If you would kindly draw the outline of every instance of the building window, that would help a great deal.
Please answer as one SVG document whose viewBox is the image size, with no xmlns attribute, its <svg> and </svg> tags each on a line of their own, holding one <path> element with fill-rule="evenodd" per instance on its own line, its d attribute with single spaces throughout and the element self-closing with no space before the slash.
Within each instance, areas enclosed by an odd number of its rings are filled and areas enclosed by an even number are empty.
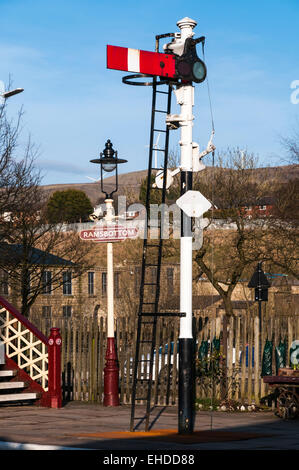
<svg viewBox="0 0 299 470">
<path fill-rule="evenodd" d="M 50 317 L 51 317 L 52 313 L 52 307 L 50 306 L 42 306 L 42 316 L 47 318 Z"/>
<path fill-rule="evenodd" d="M 174 272 L 173 268 L 167 268 L 167 288 L 168 294 L 173 294 L 174 290 Z"/>
<path fill-rule="evenodd" d="M 52 290 L 52 275 L 51 271 L 44 271 L 42 274 L 42 293 L 45 294 L 51 294 Z"/>
<path fill-rule="evenodd" d="M 63 308 L 63 317 L 68 318 L 66 317 L 71 317 L 72 313 L 72 306 L 68 305 L 64 305 Z"/>
<path fill-rule="evenodd" d="M 115 297 L 119 297 L 119 291 L 120 293 L 119 284 L 119 272 L 115 272 L 117 273 L 114 273 L 114 293 Z M 102 274 L 102 295 L 105 296 L 107 295 L 107 274 L 108 273 L 104 272 Z"/>
<path fill-rule="evenodd" d="M 63 294 L 66 295 L 71 295 L 72 293 L 72 273 L 69 271 L 67 271 L 63 273 Z"/>
<path fill-rule="evenodd" d="M 90 295 L 94 295 L 94 274 L 96 273 L 92 272 L 88 272 L 88 294 Z"/>
<path fill-rule="evenodd" d="M 0 275 L 0 293 L 4 295 L 8 295 L 8 273 L 7 273 L 4 271 L 2 271 Z"/>
<path fill-rule="evenodd" d="M 119 274 L 121 273 L 117 272 L 115 273 L 114 274 L 114 293 L 115 297 L 119 297 Z"/>
<path fill-rule="evenodd" d="M 102 295 L 105 296 L 107 295 L 107 274 L 108 273 L 104 272 L 102 274 Z"/>
</svg>

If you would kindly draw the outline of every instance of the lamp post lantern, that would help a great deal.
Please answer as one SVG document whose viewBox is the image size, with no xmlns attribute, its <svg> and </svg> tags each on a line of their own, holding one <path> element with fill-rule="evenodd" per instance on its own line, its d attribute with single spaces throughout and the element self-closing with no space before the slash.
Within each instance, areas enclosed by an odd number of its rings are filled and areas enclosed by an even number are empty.
<svg viewBox="0 0 299 470">
<path fill-rule="evenodd" d="M 270 284 L 262 268 L 262 262 L 258 262 L 257 266 L 248 284 L 248 288 L 255 288 L 255 296 L 254 300 L 258 302 L 258 305 L 260 332 L 262 327 L 262 314 L 261 301 L 268 301 L 268 291 Z"/>
<path fill-rule="evenodd" d="M 16 88 L 16 89 L 1 93 L 1 96 L 5 99 L 6 99 L 10 97 L 20 93 L 24 91 L 24 89 L 22 88 Z"/>
<path fill-rule="evenodd" d="M 7 99 L 11 97 L 24 91 L 24 89 L 22 88 L 18 88 L 11 90 L 5 91 L 5 87 L 3 82 L 1 80 L 0 82 L 0 105 L 3 105 Z"/>
<path fill-rule="evenodd" d="M 119 406 L 119 394 L 118 390 L 119 378 L 119 370 L 116 350 L 114 330 L 114 282 L 113 259 L 113 243 L 108 241 L 107 246 L 107 335 L 106 364 L 104 370 L 104 406 Z M 114 150 L 111 142 L 109 138 L 105 144 L 105 149 L 100 154 L 100 158 L 91 160 L 92 163 L 100 164 L 101 168 L 101 191 L 105 194 L 106 214 L 104 218 L 107 225 L 112 225 L 114 220 L 113 207 L 113 194 L 118 190 L 118 164 L 127 162 L 127 160 L 117 158 L 117 151 Z M 103 179 L 103 172 L 111 173 L 115 172 L 115 183 L 113 188 L 106 188 Z"/>
</svg>

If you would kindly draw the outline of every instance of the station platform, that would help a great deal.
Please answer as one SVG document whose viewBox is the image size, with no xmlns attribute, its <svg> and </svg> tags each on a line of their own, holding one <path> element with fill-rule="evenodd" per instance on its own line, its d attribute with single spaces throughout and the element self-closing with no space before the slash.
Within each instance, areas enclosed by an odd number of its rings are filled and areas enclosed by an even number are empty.
<svg viewBox="0 0 299 470">
<path fill-rule="evenodd" d="M 0 449 L 23 450 L 39 449 L 50 450 L 80 449 L 125 450 L 133 449 L 138 450 L 164 449 L 173 450 L 254 450 L 258 449 L 275 450 L 299 450 L 299 420 L 283 421 L 271 412 L 231 413 L 223 412 L 209 412 L 201 411 L 196 414 L 195 431 L 190 435 L 180 435 L 177 431 L 177 407 L 158 407 L 153 414 L 156 419 L 153 426 L 149 432 L 144 432 L 142 426 L 134 433 L 129 432 L 130 414 L 130 406 L 104 407 L 100 405 L 78 402 L 71 402 L 59 409 L 50 409 L 33 406 L 6 406 L 0 408 Z M 140 406 L 137 417 L 143 417 L 144 408 Z"/>
</svg>

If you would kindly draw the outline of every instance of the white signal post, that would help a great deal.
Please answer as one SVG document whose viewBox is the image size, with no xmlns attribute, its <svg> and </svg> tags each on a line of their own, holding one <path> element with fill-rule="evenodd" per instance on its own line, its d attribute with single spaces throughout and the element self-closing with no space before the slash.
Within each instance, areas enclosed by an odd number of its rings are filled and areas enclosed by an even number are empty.
<svg viewBox="0 0 299 470">
<path fill-rule="evenodd" d="M 167 116 L 166 122 L 172 127 L 180 126 L 180 136 L 181 160 L 180 164 L 181 176 L 181 197 L 177 200 L 177 204 L 181 209 L 180 269 L 180 311 L 186 315 L 180 319 L 179 349 L 179 405 L 178 428 L 180 434 L 191 434 L 194 428 L 195 414 L 195 341 L 193 337 L 192 279 L 192 248 L 193 240 L 192 217 L 197 218 L 201 217 L 205 211 L 211 207 L 211 203 L 199 192 L 192 189 L 193 172 L 198 172 L 206 168 L 200 159 L 215 149 L 212 140 L 214 132 L 213 131 L 206 150 L 200 153 L 198 144 L 194 142 L 192 137 L 193 125 L 194 87 L 191 80 L 182 81 L 175 91 L 177 102 L 180 106 L 180 114 Z M 171 49 L 179 55 L 183 54 L 186 41 L 190 42 L 194 34 L 193 30 L 197 22 L 187 17 L 177 22 L 181 32 L 178 39 L 167 45 L 167 49 Z M 193 79 L 199 83 L 205 79 L 205 66 L 201 61 L 197 62 L 204 67 L 202 77 L 193 72 Z M 202 42 L 202 37 L 195 42 Z"/>
<path fill-rule="evenodd" d="M 192 433 L 194 428 L 194 402 L 195 398 L 194 393 L 195 378 L 194 371 L 194 342 L 192 328 L 192 218 L 182 211 L 181 216 L 180 263 L 180 312 L 187 314 L 180 319 L 179 352 L 179 396 L 178 429 L 179 433 L 184 434 Z M 181 196 L 192 189 L 193 155 L 193 141 L 192 136 L 193 124 L 194 88 L 191 81 L 187 83 L 178 86 L 175 92 L 177 102 L 180 106 L 180 116 L 174 116 L 180 127 L 180 138 L 181 160 L 180 164 L 181 174 Z M 197 23 L 189 18 L 185 18 L 177 22 L 177 24 L 181 31 L 179 43 L 183 44 L 187 38 L 193 37 L 193 30 Z M 171 121 L 172 117 L 167 117 Z"/>
<path fill-rule="evenodd" d="M 180 311 L 186 313 L 186 317 L 182 317 L 180 321 L 180 338 L 192 338 L 192 247 L 192 235 L 191 218 L 182 212 L 181 261 L 181 273 L 180 296 Z M 191 85 L 185 85 L 176 90 L 176 95 L 181 108 L 180 123 L 181 135 L 180 145 L 181 151 L 181 195 L 192 189 L 192 131 L 194 118 L 192 114 L 192 110 L 194 102 L 194 87 Z"/>
</svg>

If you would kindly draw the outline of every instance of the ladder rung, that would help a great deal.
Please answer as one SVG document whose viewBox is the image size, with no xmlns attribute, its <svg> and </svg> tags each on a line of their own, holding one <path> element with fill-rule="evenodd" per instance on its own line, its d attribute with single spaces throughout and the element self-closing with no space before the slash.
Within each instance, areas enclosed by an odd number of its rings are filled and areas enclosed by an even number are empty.
<svg viewBox="0 0 299 470">
<path fill-rule="evenodd" d="M 142 312 L 141 311 L 140 316 L 152 316 L 159 317 L 157 316 L 172 317 L 185 317 L 186 315 L 186 313 L 182 313 L 180 312 L 176 313 L 170 312 L 155 312 L 157 313 L 149 312 Z"/>
<path fill-rule="evenodd" d="M 159 309 L 158 302 L 143 302 L 144 293 L 148 293 L 144 286 L 152 286 L 153 292 L 156 292 L 156 300 L 159 300 L 159 292 L 160 286 L 158 269 L 160 268 L 161 264 L 162 232 L 164 225 L 163 217 L 152 223 L 146 218 L 146 234 L 148 235 L 153 228 L 157 230 L 158 239 L 148 244 L 145 241 L 142 263 L 142 283 L 140 287 L 143 291 L 140 305 L 138 313 L 138 340 L 140 344 L 145 343 L 151 344 L 151 356 L 145 353 L 146 359 L 141 359 L 140 352 L 137 348 L 136 351 L 135 362 L 139 369 L 134 377 L 133 392 L 134 397 L 132 402 L 131 421 L 130 426 L 131 430 L 135 430 L 134 420 L 146 419 L 145 424 L 146 431 L 149 426 L 149 410 L 147 410 L 145 417 L 140 418 L 135 416 L 136 412 L 135 404 L 142 405 L 138 401 L 150 404 L 151 394 L 152 375 L 154 362 L 152 357 L 154 346 L 153 340 L 148 340 L 142 339 L 141 329 L 143 325 L 146 333 L 146 325 L 153 325 L 153 327 L 149 327 L 149 333 L 155 333 L 155 325 L 157 321 L 157 317 L 164 316 L 184 316 L 187 314 L 174 312 L 159 312 L 155 311 L 147 312 L 141 310 Z M 155 86 L 153 89 L 153 94 L 158 93 L 168 96 L 162 102 L 152 105 L 152 115 L 149 170 L 153 176 L 157 172 L 163 172 L 166 176 L 167 159 L 168 155 L 168 138 L 170 129 L 154 120 L 159 117 L 154 113 L 170 114 L 170 101 L 172 90 L 170 86 L 166 89 L 160 91 Z M 164 133 L 164 148 L 155 148 L 153 145 L 154 133 Z M 151 158 L 154 151 L 162 152 L 162 157 L 164 160 L 164 165 L 160 160 L 159 165 L 164 167 L 154 168 L 157 166 Z M 138 393 L 147 393 L 147 396 L 142 397 L 136 396 L 138 386 L 144 390 Z M 149 282 L 145 282 L 148 267 L 152 273 L 152 277 L 147 278 Z M 148 197 L 152 191 L 161 188 L 153 188 L 151 184 L 148 188 Z M 142 367 L 145 369 L 150 369 L 150 374 L 141 371 Z M 163 201 L 165 194 L 165 186 L 161 192 Z M 154 299 L 154 296 L 146 295 L 145 299 Z M 146 207 L 149 208 L 149 196 L 146 202 Z M 147 248 L 153 248 L 152 252 L 146 252 Z M 153 250 L 159 248 L 159 252 Z M 149 350 L 150 346 L 144 348 Z M 167 106 L 164 104 L 167 99 Z M 156 272 L 154 276 L 154 268 Z M 151 334 L 148 337 L 155 335 Z"/>
<path fill-rule="evenodd" d="M 155 317 L 158 316 L 156 313 L 152 312 L 141 312 L 140 316 L 150 317 L 151 316 Z"/>
</svg>

